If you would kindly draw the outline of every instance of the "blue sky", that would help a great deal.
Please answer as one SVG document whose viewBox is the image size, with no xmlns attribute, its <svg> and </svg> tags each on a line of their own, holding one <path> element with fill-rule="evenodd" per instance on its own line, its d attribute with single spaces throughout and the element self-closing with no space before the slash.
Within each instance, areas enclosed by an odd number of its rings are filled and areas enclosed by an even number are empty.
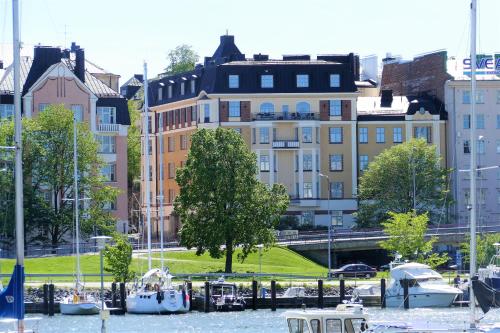
<svg viewBox="0 0 500 333">
<path fill-rule="evenodd" d="M 166 67 L 166 53 L 179 44 L 191 44 L 201 58 L 212 55 L 219 42 L 219 36 L 226 33 L 226 29 L 233 35 L 240 50 L 248 56 L 259 52 L 276 57 L 286 54 L 302 53 L 317 54 L 354 52 L 363 55 L 377 54 L 382 57 L 388 52 L 410 58 L 418 54 L 440 49 L 447 49 L 449 55 L 465 56 L 469 51 L 469 0 L 309 0 L 305 1 L 287 0 L 254 0 L 250 1 L 228 0 L 141 0 L 21 0 L 22 16 L 22 37 L 27 53 L 35 44 L 68 46 L 72 40 L 86 49 L 86 57 L 110 71 L 122 75 L 121 84 L 134 73 L 142 73 L 142 60 L 148 60 L 151 78 Z M 500 11 L 500 0 L 479 0 L 479 51 L 488 52 L 500 51 L 500 20 L 496 17 Z M 0 59 L 10 59 L 11 27 L 11 0 L 0 0 Z"/>
</svg>

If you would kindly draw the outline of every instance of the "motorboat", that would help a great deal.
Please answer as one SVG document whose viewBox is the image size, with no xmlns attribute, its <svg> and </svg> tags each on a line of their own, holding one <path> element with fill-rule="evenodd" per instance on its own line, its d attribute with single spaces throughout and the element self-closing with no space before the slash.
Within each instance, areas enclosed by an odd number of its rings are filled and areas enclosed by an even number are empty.
<svg viewBox="0 0 500 333">
<path fill-rule="evenodd" d="M 496 243 L 492 245 L 494 245 L 496 250 L 489 263 L 486 268 L 478 268 L 478 276 L 479 280 L 484 282 L 493 289 L 500 290 L 500 243 Z"/>
<path fill-rule="evenodd" d="M 210 299 L 211 307 L 216 311 L 226 312 L 227 311 L 241 311 L 245 310 L 246 304 L 244 298 L 239 295 L 237 286 L 233 283 L 224 282 L 224 278 L 220 277 L 217 281 L 210 282 Z"/>
<path fill-rule="evenodd" d="M 61 314 L 70 315 L 92 315 L 99 314 L 100 308 L 97 301 L 92 295 L 76 290 L 75 290 L 73 294 L 64 298 L 60 304 L 60 310 Z"/>
<path fill-rule="evenodd" d="M 189 311 L 190 305 L 190 299 L 185 285 L 173 285 L 172 280 L 173 276 L 166 272 L 159 269 L 150 269 L 142 278 L 140 283 L 136 283 L 133 289 L 126 299 L 127 308 L 127 312 L 139 314 L 154 314 L 177 313 L 184 313 Z"/>
<path fill-rule="evenodd" d="M 417 263 L 406 263 L 393 268 L 390 273 L 390 281 L 385 295 L 387 307 L 402 307 L 404 303 L 404 299 L 403 280 L 408 280 L 409 285 L 408 290 L 410 307 L 449 307 L 458 295 L 462 294 L 462 290 L 449 285 L 445 282 L 440 274 L 433 270 L 428 265 Z"/>
</svg>

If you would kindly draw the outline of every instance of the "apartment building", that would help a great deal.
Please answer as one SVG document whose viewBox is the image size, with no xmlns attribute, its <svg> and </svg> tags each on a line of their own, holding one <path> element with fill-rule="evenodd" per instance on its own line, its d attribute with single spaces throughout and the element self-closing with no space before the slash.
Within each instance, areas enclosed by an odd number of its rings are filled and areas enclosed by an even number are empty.
<svg viewBox="0 0 500 333">
<path fill-rule="evenodd" d="M 354 225 L 353 213 L 358 209 L 357 197 L 358 175 L 378 153 L 394 144 L 403 142 L 414 136 L 426 138 L 429 143 L 436 143 L 441 154 L 445 154 L 445 109 L 436 105 L 434 100 L 412 97 L 393 97 L 390 92 L 384 92 L 383 97 L 377 97 L 378 85 L 372 80 L 360 81 L 359 58 L 355 54 L 337 55 L 318 55 L 314 60 L 308 55 L 286 55 L 279 59 L 269 59 L 268 55 L 256 54 L 249 58 L 239 51 L 232 36 L 222 36 L 218 47 L 212 57 L 206 57 L 203 65 L 197 65 L 193 71 L 151 80 L 148 94 L 150 103 L 149 123 L 151 130 L 149 136 L 151 165 L 148 171 L 143 170 L 143 186 L 145 181 L 145 174 L 149 177 L 155 222 L 161 210 L 167 221 L 165 231 L 170 237 L 177 233 L 180 222 L 173 212 L 172 204 L 179 189 L 174 179 L 176 169 L 185 163 L 190 143 L 190 137 L 197 128 L 231 128 L 239 132 L 249 147 L 256 153 L 260 180 L 266 184 L 281 183 L 285 185 L 291 200 L 287 215 L 297 216 L 302 223 L 318 226 L 331 224 L 336 228 L 348 228 Z M 153 232 L 159 234 L 158 224 L 153 222 Z"/>
<path fill-rule="evenodd" d="M 34 57 L 22 57 L 21 62 L 22 109 L 24 117 L 35 117 L 51 104 L 62 104 L 76 113 L 78 120 L 88 122 L 91 130 L 95 135 L 100 144 L 100 154 L 105 163 L 102 172 L 110 184 L 120 189 L 120 194 L 115 202 L 110 202 L 107 206 L 118 220 L 117 231 L 127 232 L 128 226 L 127 179 L 127 130 L 130 123 L 126 99 L 117 92 L 119 75 L 108 72 L 86 59 L 84 49 L 73 43 L 70 49 L 62 49 L 55 47 L 35 46 L 34 51 Z M 12 117 L 14 109 L 13 102 L 13 66 L 8 66 L 0 83 L 0 118 Z"/>
</svg>

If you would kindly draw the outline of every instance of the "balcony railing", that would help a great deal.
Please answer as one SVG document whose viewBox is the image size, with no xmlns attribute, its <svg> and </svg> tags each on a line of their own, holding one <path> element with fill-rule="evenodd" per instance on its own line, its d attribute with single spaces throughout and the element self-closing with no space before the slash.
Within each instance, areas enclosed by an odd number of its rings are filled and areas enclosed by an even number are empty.
<svg viewBox="0 0 500 333">
<path fill-rule="evenodd" d="M 100 132 L 118 132 L 119 130 L 119 124 L 98 124 L 97 130 Z"/>
<path fill-rule="evenodd" d="M 300 147 L 299 141 L 297 140 L 276 140 L 272 142 L 272 146 L 273 148 L 284 149 L 295 149 Z"/>
<path fill-rule="evenodd" d="M 280 112 L 276 113 L 259 113 L 253 114 L 253 120 L 259 121 L 270 120 L 286 120 L 290 121 L 290 120 L 294 121 L 305 120 L 320 120 L 320 117 L 319 113 L 307 113 L 287 112 Z"/>
</svg>

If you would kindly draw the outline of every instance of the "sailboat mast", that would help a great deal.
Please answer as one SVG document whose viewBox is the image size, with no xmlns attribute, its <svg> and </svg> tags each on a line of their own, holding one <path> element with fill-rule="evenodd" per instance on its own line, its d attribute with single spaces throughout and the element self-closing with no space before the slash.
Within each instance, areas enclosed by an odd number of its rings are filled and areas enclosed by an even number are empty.
<svg viewBox="0 0 500 333">
<path fill-rule="evenodd" d="M 24 285 L 22 281 L 24 281 L 24 226 L 23 203 L 23 181 L 22 158 L 22 130 L 21 107 L 20 67 L 20 50 L 21 46 L 20 42 L 19 21 L 19 4 L 18 0 L 12 0 L 13 18 L 13 49 L 14 71 L 14 96 L 15 130 L 15 205 L 16 230 L 16 250 L 17 256 L 16 264 L 19 268 L 22 275 L 18 293 L 16 301 L 18 305 L 16 307 L 18 311 L 17 315 L 18 323 L 18 331 L 22 332 L 24 329 Z"/>
<path fill-rule="evenodd" d="M 477 167 L 476 158 L 476 116 L 475 112 L 476 96 L 476 68 L 477 64 L 476 49 L 476 30 L 477 0 L 471 0 L 471 34 L 470 38 L 471 42 L 470 48 L 471 68 L 471 92 L 470 96 L 471 116 L 470 145 L 471 149 L 470 160 L 470 278 L 474 277 L 476 273 L 476 189 L 476 171 Z M 476 310 L 474 293 L 471 282 L 469 289 L 470 293 L 470 304 L 471 328 L 476 327 Z"/>
<path fill-rule="evenodd" d="M 79 221 L 79 209 L 78 181 L 78 164 L 77 159 L 78 155 L 77 148 L 77 129 L 76 112 L 73 112 L 73 146 L 74 178 L 74 208 L 76 236 L 76 287 L 79 291 L 80 281 L 80 250 Z"/>
<path fill-rule="evenodd" d="M 160 204 L 159 210 L 160 214 L 160 226 L 161 230 L 160 235 L 160 246 L 161 266 L 161 270 L 164 271 L 164 226 L 163 205 L 164 201 L 163 184 L 163 155 L 162 157 L 163 151 L 163 138 L 161 132 L 160 134 L 159 146 L 160 152 L 160 172 L 159 170 L 160 175 L 159 179 L 160 185 L 159 183 L 160 198 L 159 196 Z M 160 112 L 160 120 L 163 120 Z M 158 128 L 162 128 L 159 125 Z"/>
<path fill-rule="evenodd" d="M 147 66 L 147 62 L 144 62 L 144 114 L 143 118 L 144 124 L 144 145 L 143 143 L 145 160 L 144 173 L 144 177 L 146 185 L 145 191 L 146 205 L 147 227 L 147 235 L 148 257 L 148 270 L 151 270 L 152 266 L 151 259 L 151 228 L 150 189 L 150 162 L 149 151 L 150 147 L 149 142 L 149 118 L 148 89 Z"/>
</svg>

